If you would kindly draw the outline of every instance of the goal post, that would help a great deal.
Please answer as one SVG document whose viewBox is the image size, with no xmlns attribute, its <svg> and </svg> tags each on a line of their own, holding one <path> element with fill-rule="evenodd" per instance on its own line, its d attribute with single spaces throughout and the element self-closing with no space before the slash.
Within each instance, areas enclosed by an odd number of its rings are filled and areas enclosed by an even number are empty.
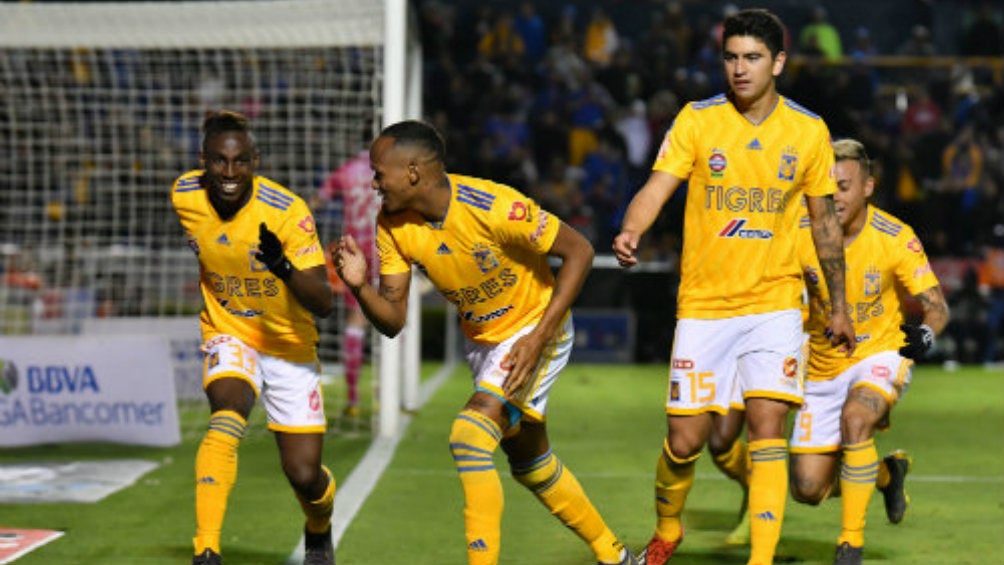
<svg viewBox="0 0 1004 565">
<path fill-rule="evenodd" d="M 263 156 L 258 172 L 285 185 L 309 201 L 330 171 L 358 152 L 388 122 L 420 116 L 421 87 L 417 37 L 406 0 L 225 0 L 217 1 L 0 3 L 0 324 L 0 335 L 44 335 L 106 332 L 101 322 L 114 319 L 117 331 L 157 331 L 156 319 L 194 317 L 201 307 L 197 267 L 169 204 L 168 189 L 179 174 L 197 166 L 200 127 L 206 111 L 225 107 L 250 116 Z M 396 434 L 398 409 L 403 403 L 401 377 L 417 378 L 418 358 L 405 358 L 404 340 L 372 339 L 373 372 L 380 375 L 377 425 L 381 434 Z M 345 314 L 341 299 L 335 315 L 319 322 L 321 360 L 332 367 L 341 363 L 339 335 Z M 341 234 L 341 208 L 329 202 L 313 212 L 323 243 Z M 421 317 L 412 311 L 408 321 L 416 325 Z"/>
</svg>

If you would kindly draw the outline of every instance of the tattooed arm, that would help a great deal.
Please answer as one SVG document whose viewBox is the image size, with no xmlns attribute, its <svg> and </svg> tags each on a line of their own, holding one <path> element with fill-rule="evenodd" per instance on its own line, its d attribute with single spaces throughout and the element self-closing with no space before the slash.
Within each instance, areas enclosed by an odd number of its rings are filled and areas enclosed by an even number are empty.
<svg viewBox="0 0 1004 565">
<path fill-rule="evenodd" d="M 846 300 L 845 287 L 845 262 L 842 230 L 836 215 L 833 196 L 816 197 L 807 196 L 806 201 L 811 223 L 811 229 L 814 245 L 830 296 L 831 306 L 831 315 L 827 334 L 832 345 L 841 347 L 849 356 L 856 346 L 855 335 Z"/>
<path fill-rule="evenodd" d="M 931 328 L 935 335 L 940 335 L 948 323 L 950 316 L 949 309 L 940 286 L 935 286 L 919 293 L 915 296 L 921 303 L 923 310 L 923 324 Z"/>
</svg>

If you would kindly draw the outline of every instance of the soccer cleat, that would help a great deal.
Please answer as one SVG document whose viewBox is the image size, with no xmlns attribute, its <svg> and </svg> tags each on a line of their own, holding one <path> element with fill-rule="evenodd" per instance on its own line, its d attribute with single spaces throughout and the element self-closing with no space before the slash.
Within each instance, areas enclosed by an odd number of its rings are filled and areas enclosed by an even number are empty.
<svg viewBox="0 0 1004 565">
<path fill-rule="evenodd" d="M 905 451 L 897 450 L 882 458 L 889 472 L 889 482 L 885 487 L 879 489 L 883 495 L 887 517 L 890 523 L 897 524 L 901 522 L 908 507 L 910 500 L 905 490 L 905 478 L 910 468 L 912 460 Z"/>
<path fill-rule="evenodd" d="M 625 555 L 623 559 L 616 564 L 618 565 L 643 565 L 643 562 L 640 562 L 633 554 L 630 550 L 624 547 Z M 598 565 L 604 565 L 601 561 Z"/>
<path fill-rule="evenodd" d="M 192 561 L 192 565 L 222 565 L 222 560 L 221 556 L 212 550 L 207 548 L 201 553 L 193 557 Z"/>
<path fill-rule="evenodd" d="M 304 534 L 305 556 L 303 565 L 335 565 L 334 550 L 331 537 L 331 530 L 330 527 L 324 532 L 315 534 L 305 530 Z"/>
<path fill-rule="evenodd" d="M 837 547 L 833 563 L 833 565 L 862 565 L 863 561 L 863 547 L 852 547 L 848 542 L 843 542 Z"/>
<path fill-rule="evenodd" d="M 681 537 L 672 542 L 663 540 L 654 535 L 640 555 L 637 561 L 639 565 L 663 565 L 668 562 L 671 557 L 679 546 L 683 538 L 683 531 L 681 527 Z"/>
<path fill-rule="evenodd" d="M 726 545 L 739 546 L 749 545 L 750 541 L 750 518 L 748 510 L 748 489 L 744 494 L 739 515 L 739 521 L 735 528 L 726 536 L 725 541 Z"/>
</svg>

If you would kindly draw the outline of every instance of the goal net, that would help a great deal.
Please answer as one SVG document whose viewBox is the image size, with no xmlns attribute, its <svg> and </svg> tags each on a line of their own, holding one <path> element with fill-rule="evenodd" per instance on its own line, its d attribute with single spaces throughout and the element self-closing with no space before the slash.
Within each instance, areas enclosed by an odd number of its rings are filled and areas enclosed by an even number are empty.
<svg viewBox="0 0 1004 565">
<path fill-rule="evenodd" d="M 170 206 L 169 189 L 178 175 L 197 166 L 201 124 L 207 111 L 226 107 L 249 115 L 263 156 L 258 173 L 278 181 L 311 202 L 330 171 L 362 150 L 388 117 L 385 111 L 385 3 L 348 0 L 269 0 L 259 1 L 0 4 L 0 322 L 0 335 L 135 331 L 145 323 L 187 341 L 190 350 L 198 328 L 189 324 L 201 307 L 197 267 Z M 320 322 L 320 356 L 326 366 L 338 367 L 344 310 L 341 298 L 336 314 Z M 342 212 L 338 199 L 320 202 L 314 212 L 323 243 L 341 234 Z M 189 361 L 179 394 L 199 393 L 199 356 L 181 349 L 175 355 Z M 374 358 L 381 341 L 371 339 Z"/>
</svg>

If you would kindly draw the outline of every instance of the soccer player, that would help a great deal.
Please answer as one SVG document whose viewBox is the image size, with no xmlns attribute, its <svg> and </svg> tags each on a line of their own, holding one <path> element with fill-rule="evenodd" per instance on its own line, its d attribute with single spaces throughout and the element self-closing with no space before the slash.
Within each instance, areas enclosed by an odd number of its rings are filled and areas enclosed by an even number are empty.
<svg viewBox="0 0 1004 565">
<path fill-rule="evenodd" d="M 274 432 L 284 472 L 305 513 L 305 565 L 329 565 L 334 563 L 330 526 L 335 488 L 334 477 L 321 463 L 325 419 L 316 348 L 318 336 L 313 316 L 328 316 L 335 306 L 325 270 L 323 253 L 307 203 L 282 186 L 255 173 L 260 157 L 248 120 L 240 114 L 220 110 L 204 120 L 202 146 L 199 159 L 202 168 L 185 173 L 174 182 L 171 200 L 200 266 L 200 285 L 205 305 L 200 317 L 205 358 L 203 384 L 211 409 L 208 430 L 197 452 L 195 466 L 196 529 L 193 565 L 220 564 L 220 536 L 229 493 L 236 480 L 238 446 L 246 431 L 248 415 L 261 394 L 268 418 L 268 428 Z"/>
<path fill-rule="evenodd" d="M 841 224 L 847 264 L 846 288 L 859 345 L 850 357 L 832 347 L 826 333 L 829 297 L 827 282 L 819 278 L 819 267 L 804 229 L 799 242 L 798 256 L 803 263 L 809 298 L 808 324 L 810 350 L 804 401 L 791 435 L 791 491 L 795 500 L 816 505 L 825 499 L 834 485 L 838 468 L 843 524 L 833 565 L 862 564 L 866 508 L 876 487 L 884 494 L 887 517 L 894 524 L 901 520 L 908 504 L 903 483 L 910 461 L 900 450 L 879 460 L 873 438 L 876 429 L 887 425 L 890 412 L 909 386 L 913 360 L 921 359 L 950 319 L 946 301 L 921 244 L 911 227 L 867 202 L 875 187 L 869 159 L 861 142 L 847 139 L 834 142 L 837 214 Z M 923 318 L 921 325 L 904 324 L 900 291 L 916 297 L 922 306 Z"/>
<path fill-rule="evenodd" d="M 371 186 L 372 178 L 368 150 L 363 150 L 343 163 L 328 176 L 312 203 L 312 208 L 317 209 L 321 202 L 341 197 L 344 233 L 351 235 L 365 254 L 369 265 L 376 265 L 375 236 L 375 218 L 378 208 L 376 195 Z M 350 292 L 343 293 L 346 310 L 345 328 L 342 337 L 342 348 L 347 394 L 347 403 L 342 412 L 348 417 L 357 418 L 360 413 L 358 403 L 358 381 L 363 360 L 366 331 L 366 320 L 354 295 Z"/>
<path fill-rule="evenodd" d="M 594 249 L 583 236 L 513 188 L 482 179 L 445 172 L 445 147 L 439 132 L 421 121 L 403 121 L 386 127 L 372 144 L 369 157 L 374 173 L 373 188 L 383 197 L 376 238 L 381 270 L 378 288 L 368 283 L 366 257 L 350 234 L 332 243 L 336 269 L 347 287 L 355 294 L 367 318 L 383 334 L 394 337 L 405 325 L 412 265 L 416 265 L 456 308 L 466 343 L 466 356 L 472 372 L 474 391 L 452 426 L 449 443 L 465 497 L 464 511 L 468 564 L 491 565 L 499 562 L 503 488 L 492 458 L 499 445 L 507 455 L 512 477 L 531 491 L 560 521 L 588 543 L 600 563 L 634 565 L 634 558 L 607 526 L 570 470 L 553 454 L 547 434 L 546 416 L 549 394 L 570 355 L 574 335 L 570 309 L 590 269 Z M 556 276 L 551 272 L 548 256 L 562 260 Z"/>
<path fill-rule="evenodd" d="M 844 299 L 844 266 L 842 242 L 833 203 L 832 154 L 827 126 L 818 116 L 778 94 L 775 83 L 785 64 L 782 23 L 767 10 L 749 9 L 730 16 L 723 24 L 723 61 L 729 92 L 685 106 L 664 138 L 650 178 L 632 200 L 612 249 L 623 267 L 635 265 L 637 244 L 677 188 L 687 180 L 683 248 L 677 320 L 666 401 L 667 433 L 656 468 L 656 529 L 644 553 L 647 565 L 663 565 L 677 549 L 683 537 L 681 517 L 687 495 L 693 484 L 695 463 L 710 433 L 713 413 L 726 414 L 735 383 L 740 388 L 745 406 L 749 455 L 750 564 L 772 564 L 782 524 L 788 489 L 786 419 L 791 407 L 802 403 L 802 322 L 799 306 L 803 283 L 794 251 L 802 197 L 806 199 L 817 253 L 832 294 L 831 341 L 853 351 L 854 335 Z"/>
</svg>

